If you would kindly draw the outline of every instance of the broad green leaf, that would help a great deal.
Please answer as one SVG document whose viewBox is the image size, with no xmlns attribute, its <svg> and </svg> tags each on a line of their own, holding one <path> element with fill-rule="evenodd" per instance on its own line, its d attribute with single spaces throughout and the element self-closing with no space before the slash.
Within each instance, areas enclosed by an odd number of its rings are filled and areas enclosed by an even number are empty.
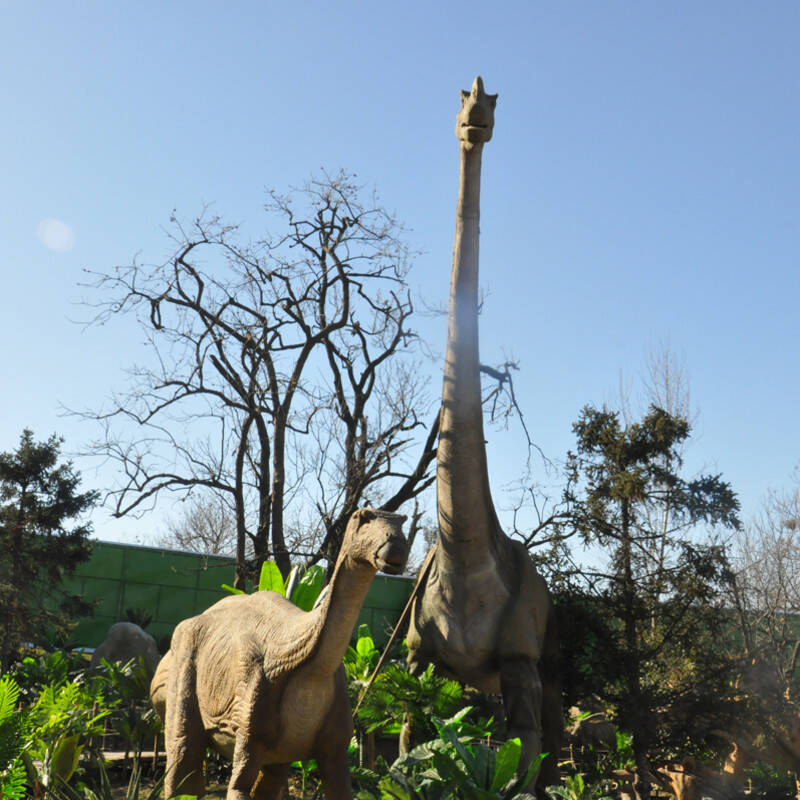
<svg viewBox="0 0 800 800">
<path fill-rule="evenodd" d="M 411 794 L 409 790 L 397 780 L 394 776 L 386 775 L 381 780 L 379 784 L 382 800 L 386 798 L 392 798 L 392 800 L 411 800 Z"/>
<path fill-rule="evenodd" d="M 354 663 L 357 659 L 357 654 L 355 650 L 352 646 L 348 645 L 345 653 L 344 660 L 345 664 Z"/>
<path fill-rule="evenodd" d="M 365 623 L 360 623 L 357 629 L 357 639 L 363 638 L 372 640 L 371 631 L 369 625 Z"/>
<path fill-rule="evenodd" d="M 446 752 L 436 752 L 433 756 L 433 764 L 440 778 L 457 786 L 462 787 L 468 782 L 468 778 L 465 772 L 463 761 L 451 754 Z"/>
<path fill-rule="evenodd" d="M 472 759 L 467 764 L 473 782 L 477 787 L 488 789 L 491 783 L 491 774 L 493 766 L 493 752 L 486 746 L 479 743 L 471 747 L 465 749 L 472 755 Z"/>
<path fill-rule="evenodd" d="M 469 705 L 462 708 L 451 717 L 444 721 L 443 724 L 446 728 L 460 722 L 468 714 L 472 711 L 473 707 Z M 433 668 L 431 664 L 427 669 L 431 670 L 432 674 Z"/>
<path fill-rule="evenodd" d="M 362 658 L 369 659 L 376 650 L 374 641 L 369 633 L 364 636 L 361 630 L 363 627 L 368 629 L 366 625 L 361 625 L 359 628 L 359 635 L 356 644 L 356 651 Z"/>
<path fill-rule="evenodd" d="M 475 768 L 475 756 L 465 745 L 451 728 L 447 726 L 442 726 L 439 730 L 441 738 L 453 746 L 460 757 L 465 769 L 469 775 L 474 774 Z"/>
<path fill-rule="evenodd" d="M 291 569 L 284 583 L 284 595 L 291 599 L 293 593 L 300 576 L 301 566 L 296 564 Z"/>
<path fill-rule="evenodd" d="M 464 797 L 468 800 L 496 800 L 497 795 L 489 790 L 467 784 L 463 789 Z"/>
<path fill-rule="evenodd" d="M 297 585 L 290 599 L 298 607 L 305 611 L 310 611 L 313 607 L 322 590 L 325 574 L 324 568 L 316 564 L 309 567 L 303 575 Z"/>
<path fill-rule="evenodd" d="M 538 755 L 536 759 L 532 762 L 524 774 L 510 784 L 519 789 L 521 789 L 527 786 L 532 781 L 539 770 L 543 761 L 548 754 L 546 752 Z"/>
<path fill-rule="evenodd" d="M 497 791 L 514 778 L 518 766 L 521 753 L 521 743 L 519 738 L 512 738 L 504 743 L 497 752 L 495 763 L 495 770 L 490 787 L 491 791 Z"/>
<path fill-rule="evenodd" d="M 83 748 L 79 744 L 80 734 L 76 734 L 69 736 L 60 738 L 54 748 L 51 756 L 50 767 L 51 782 L 54 778 L 60 778 L 66 782 L 68 782 L 76 770 L 80 754 Z"/>
<path fill-rule="evenodd" d="M 277 565 L 274 561 L 269 560 L 263 563 L 261 570 L 258 587 L 258 591 L 273 591 L 285 596 L 284 583 L 283 577 Z"/>
</svg>

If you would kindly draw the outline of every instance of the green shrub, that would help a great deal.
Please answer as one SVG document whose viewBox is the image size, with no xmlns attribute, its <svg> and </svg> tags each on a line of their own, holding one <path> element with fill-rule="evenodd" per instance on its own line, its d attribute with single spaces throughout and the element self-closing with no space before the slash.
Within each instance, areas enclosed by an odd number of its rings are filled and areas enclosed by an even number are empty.
<svg viewBox="0 0 800 800">
<path fill-rule="evenodd" d="M 377 780 L 377 793 L 363 789 L 357 793 L 358 800 L 375 800 L 379 797 L 400 800 L 419 798 L 426 800 L 506 800 L 531 796 L 519 794 L 534 778 L 544 757 L 540 755 L 522 774 L 517 774 L 521 755 L 521 744 L 518 738 L 510 739 L 497 750 L 472 736 L 472 725 L 465 718 L 471 709 L 467 708 L 446 721 L 434 720 L 439 737 L 418 746 L 394 762 L 387 773 Z"/>
</svg>

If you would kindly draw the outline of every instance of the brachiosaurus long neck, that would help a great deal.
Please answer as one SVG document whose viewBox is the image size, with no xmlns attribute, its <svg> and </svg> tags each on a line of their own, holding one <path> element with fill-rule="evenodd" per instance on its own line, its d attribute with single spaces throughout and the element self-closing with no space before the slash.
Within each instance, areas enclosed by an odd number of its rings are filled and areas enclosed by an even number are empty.
<svg viewBox="0 0 800 800">
<path fill-rule="evenodd" d="M 318 616 L 319 631 L 317 635 L 313 660 L 314 668 L 325 673 L 333 673 L 341 664 L 349 643 L 365 598 L 376 571 L 373 567 L 356 562 L 346 555 L 339 559 L 329 584 L 326 597 L 314 611 Z"/>
<path fill-rule="evenodd" d="M 484 437 L 479 362 L 478 311 L 479 236 L 481 161 L 483 144 L 467 147 L 462 143 L 460 149 L 460 177 L 449 307 L 449 318 L 437 462 L 437 492 L 440 545 L 448 557 L 463 563 L 479 563 L 485 560 L 499 526 L 490 494 Z"/>
</svg>

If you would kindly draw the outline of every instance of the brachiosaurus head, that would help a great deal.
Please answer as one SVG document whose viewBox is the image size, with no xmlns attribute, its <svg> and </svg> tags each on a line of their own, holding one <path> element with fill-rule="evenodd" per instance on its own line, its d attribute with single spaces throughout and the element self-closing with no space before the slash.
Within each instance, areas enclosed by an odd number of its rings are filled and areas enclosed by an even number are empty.
<svg viewBox="0 0 800 800">
<path fill-rule="evenodd" d="M 482 144 L 491 140 L 494 122 L 494 112 L 498 94 L 490 95 L 485 93 L 482 79 L 479 75 L 474 81 L 471 91 L 461 90 L 462 106 L 457 118 L 456 135 L 464 147 L 468 149 L 477 144 Z"/>
</svg>

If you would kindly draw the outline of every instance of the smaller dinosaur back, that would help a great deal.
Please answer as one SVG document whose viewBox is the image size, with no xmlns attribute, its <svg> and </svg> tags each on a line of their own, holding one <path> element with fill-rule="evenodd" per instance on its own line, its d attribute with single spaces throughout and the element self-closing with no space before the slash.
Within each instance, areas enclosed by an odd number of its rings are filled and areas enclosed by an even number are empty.
<svg viewBox="0 0 800 800">
<path fill-rule="evenodd" d="M 270 681 L 276 680 L 310 658 L 317 643 L 325 619 L 323 603 L 309 613 L 301 610 L 280 594 L 268 590 L 224 598 L 205 611 L 198 619 L 209 634 L 205 652 L 210 656 L 228 657 L 242 647 L 248 647 L 250 642 L 257 642 L 263 660 L 265 677 Z"/>
<path fill-rule="evenodd" d="M 211 746 L 232 759 L 232 769 L 227 796 L 231 800 L 244 800 L 253 796 L 270 800 L 281 798 L 291 761 L 316 758 L 328 799 L 348 800 L 352 797 L 347 750 L 353 727 L 342 659 L 375 571 L 401 572 L 407 556 L 407 542 L 402 533 L 403 516 L 372 509 L 360 509 L 351 516 L 325 599 L 317 608 L 305 613 L 281 595 L 267 591 L 224 598 L 202 614 L 181 622 L 176 628 L 169 651 L 151 684 L 151 700 L 165 723 L 165 748 L 167 752 L 166 797 L 177 792 L 204 795 L 203 763 L 206 747 Z"/>
</svg>

